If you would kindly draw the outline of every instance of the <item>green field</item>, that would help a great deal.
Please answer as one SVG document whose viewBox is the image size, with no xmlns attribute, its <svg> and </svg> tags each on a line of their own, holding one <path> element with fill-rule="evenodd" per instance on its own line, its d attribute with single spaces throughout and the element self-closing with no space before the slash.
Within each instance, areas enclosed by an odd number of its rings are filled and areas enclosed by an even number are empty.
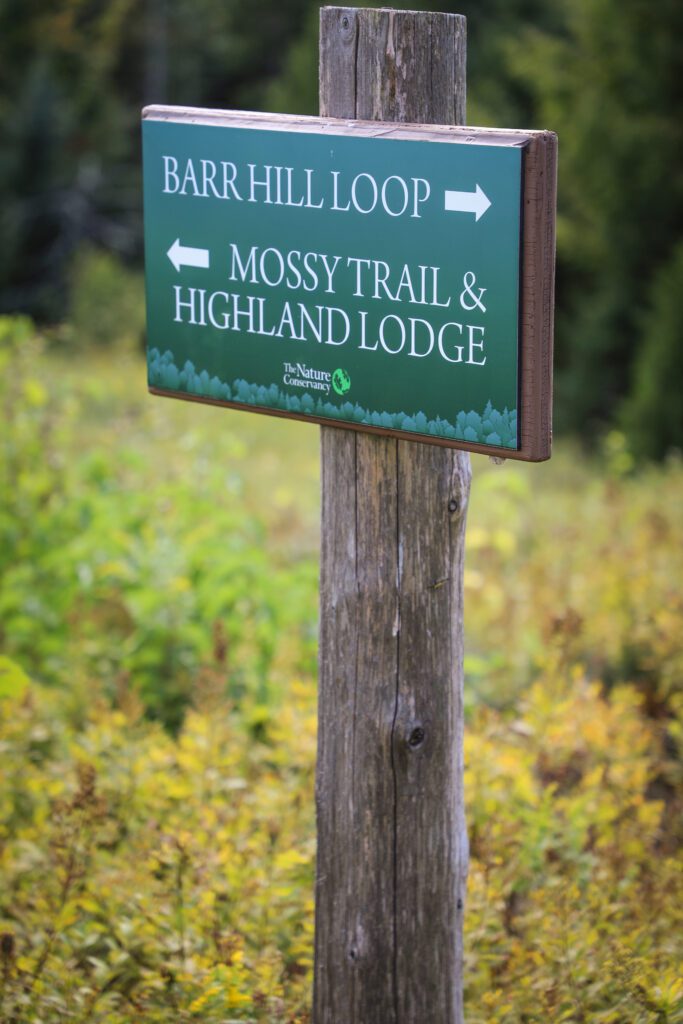
<svg viewBox="0 0 683 1024">
<path fill-rule="evenodd" d="M 92 353 L 40 341 L 28 321 L 0 320 L 0 760 L 0 1022 L 12 1024 L 177 1022 L 299 1024 L 309 1021 L 315 840 L 313 801 L 319 514 L 318 427 L 147 396 L 145 359 L 135 347 L 103 347 Z M 621 436 L 614 433 L 590 456 L 564 441 L 546 465 L 493 464 L 474 456 L 466 573 L 466 792 L 472 856 L 466 922 L 467 1024 L 574 1023 L 646 1024 L 683 1021 L 682 779 L 683 715 L 683 466 L 680 459 L 636 471 Z"/>
</svg>

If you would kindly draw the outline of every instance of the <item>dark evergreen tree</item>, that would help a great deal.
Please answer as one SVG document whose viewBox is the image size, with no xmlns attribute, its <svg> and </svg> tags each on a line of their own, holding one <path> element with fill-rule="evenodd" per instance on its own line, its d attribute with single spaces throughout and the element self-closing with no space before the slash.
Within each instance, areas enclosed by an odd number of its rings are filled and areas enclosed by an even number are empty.
<svg viewBox="0 0 683 1024">
<path fill-rule="evenodd" d="M 683 3 L 663 0 L 655 7 L 643 0 L 466 0 L 452 7 L 468 17 L 469 123 L 556 129 L 560 137 L 555 425 L 593 438 L 602 425 L 621 423 L 635 452 L 656 457 L 683 443 L 677 392 L 681 346 L 680 246 L 683 242 Z M 72 257 L 84 243 L 101 247 L 134 264 L 141 256 L 139 113 L 144 102 L 317 112 L 318 5 L 307 0 L 59 0 L 0 0 L 0 312 L 20 310 L 51 321 L 65 314 Z M 443 10 L 439 0 L 422 6 Z"/>
<path fill-rule="evenodd" d="M 592 437 L 599 426 L 619 419 L 627 425 L 632 449 L 660 457 L 670 446 L 683 443 L 681 432 L 670 412 L 672 390 L 681 384 L 667 379 L 664 368 L 679 365 L 683 331 L 672 326 L 683 314 L 683 291 L 666 296 L 676 276 L 676 247 L 683 238 L 683 76 L 683 5 L 677 0 L 664 0 L 655 7 L 643 0 L 564 0 L 564 33 L 549 35 L 527 28 L 508 47 L 508 67 L 526 86 L 534 100 L 535 126 L 553 127 L 560 135 L 560 172 L 558 242 L 559 261 L 556 418 L 559 425 Z M 647 408 L 650 422 L 638 424 L 634 410 Z M 655 378 L 662 389 L 658 401 L 653 391 Z M 653 371 L 648 361 L 656 356 L 658 369 Z"/>
</svg>

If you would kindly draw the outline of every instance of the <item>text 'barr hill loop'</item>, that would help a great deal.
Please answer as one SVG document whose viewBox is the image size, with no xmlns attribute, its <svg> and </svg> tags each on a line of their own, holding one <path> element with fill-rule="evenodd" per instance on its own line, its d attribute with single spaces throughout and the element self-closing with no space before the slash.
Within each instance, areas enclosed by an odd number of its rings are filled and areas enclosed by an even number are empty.
<svg viewBox="0 0 683 1024">
<path fill-rule="evenodd" d="M 380 178 L 364 170 L 352 176 L 337 170 L 322 171 L 311 168 L 249 163 L 241 165 L 226 160 L 216 161 L 205 158 L 188 158 L 181 161 L 173 155 L 163 155 L 163 194 L 311 209 L 326 209 L 340 213 L 356 212 L 364 215 L 379 212 L 395 218 L 405 215 L 418 220 L 423 214 L 422 207 L 432 196 L 432 186 L 425 177 L 404 177 L 394 174 Z M 477 222 L 491 205 L 491 201 L 477 183 L 472 192 L 445 191 L 443 208 L 447 211 L 473 213 Z"/>
</svg>

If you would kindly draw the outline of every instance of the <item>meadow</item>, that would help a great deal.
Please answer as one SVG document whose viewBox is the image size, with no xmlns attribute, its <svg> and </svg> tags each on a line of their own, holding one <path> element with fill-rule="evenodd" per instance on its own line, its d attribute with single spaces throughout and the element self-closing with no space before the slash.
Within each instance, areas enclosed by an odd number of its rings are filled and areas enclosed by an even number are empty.
<svg viewBox="0 0 683 1024">
<path fill-rule="evenodd" d="M 310 1020 L 313 914 L 319 479 L 317 427 L 147 396 L 144 355 L 132 341 L 81 349 L 66 336 L 42 339 L 27 319 L 0 319 L 0 819 L 0 1021 L 4 1024 L 160 1024 L 164 1022 L 304 1024 Z M 496 466 L 475 455 L 466 568 L 466 798 L 472 857 L 466 918 L 466 1013 L 469 1024 L 671 1024 L 683 1021 L 683 768 L 683 461 L 636 466 L 621 435 L 613 431 L 587 452 L 562 439 L 549 464 Z"/>
</svg>

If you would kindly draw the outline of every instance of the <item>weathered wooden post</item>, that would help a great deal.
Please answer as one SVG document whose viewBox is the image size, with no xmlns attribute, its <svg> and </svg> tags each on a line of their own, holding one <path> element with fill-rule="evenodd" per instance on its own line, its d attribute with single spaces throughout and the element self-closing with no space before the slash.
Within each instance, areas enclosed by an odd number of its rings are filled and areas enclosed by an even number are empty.
<svg viewBox="0 0 683 1024">
<path fill-rule="evenodd" d="M 460 1024 L 462 1020 L 462 922 L 468 858 L 462 787 L 463 546 L 470 477 L 468 450 L 536 462 L 551 456 L 552 336 L 556 138 L 551 132 L 454 127 L 465 119 L 465 30 L 462 16 L 330 7 L 321 12 L 321 118 L 155 106 L 143 111 L 148 377 L 152 393 L 322 423 L 323 487 L 314 1024 Z"/>
<path fill-rule="evenodd" d="M 322 426 L 322 530 L 319 735 L 317 790 L 318 840 L 314 1024 L 459 1024 L 462 1020 L 462 922 L 467 864 L 462 778 L 463 551 L 470 476 L 469 456 L 466 452 Z M 320 113 L 325 116 L 419 123 L 463 124 L 465 119 L 465 19 L 458 15 L 331 7 L 321 11 L 320 64 Z"/>
</svg>

